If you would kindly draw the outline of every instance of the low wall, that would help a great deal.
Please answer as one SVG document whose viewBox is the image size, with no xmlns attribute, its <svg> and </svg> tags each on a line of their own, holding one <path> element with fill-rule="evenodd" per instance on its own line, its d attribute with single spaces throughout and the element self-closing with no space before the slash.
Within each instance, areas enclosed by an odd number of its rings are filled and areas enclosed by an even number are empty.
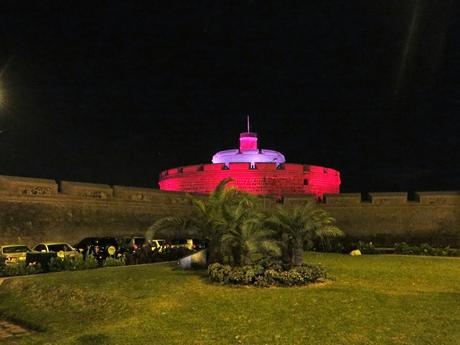
<svg viewBox="0 0 460 345">
<path fill-rule="evenodd" d="M 19 242 L 31 245 L 41 241 L 65 241 L 73 243 L 87 236 L 117 235 L 143 233 L 155 220 L 167 215 L 185 214 L 190 212 L 189 200 L 184 193 L 141 188 L 63 181 L 59 183 L 53 180 L 6 176 L 0 176 L 0 244 L 5 243 Z M 373 193 L 362 195 L 358 193 L 326 194 L 323 201 L 317 204 L 332 214 L 337 220 L 338 225 L 348 234 L 354 238 L 391 244 L 396 241 L 422 242 L 426 241 L 435 245 L 448 245 L 460 247 L 460 192 L 417 192 L 412 194 L 404 193 Z M 281 201 L 288 205 L 293 205 L 316 201 L 314 195 L 284 197 Z M 266 206 L 273 205 L 274 199 L 264 198 Z"/>
</svg>

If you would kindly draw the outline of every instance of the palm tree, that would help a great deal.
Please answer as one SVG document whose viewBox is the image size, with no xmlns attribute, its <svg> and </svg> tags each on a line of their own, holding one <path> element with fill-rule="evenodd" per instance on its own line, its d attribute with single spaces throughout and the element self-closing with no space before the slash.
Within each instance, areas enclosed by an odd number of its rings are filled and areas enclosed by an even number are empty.
<svg viewBox="0 0 460 345">
<path fill-rule="evenodd" d="M 151 226 L 148 231 L 149 237 L 157 236 L 168 237 L 172 237 L 172 233 L 176 237 L 198 237 L 208 240 L 208 263 L 223 262 L 222 245 L 222 238 L 226 230 L 227 224 L 223 217 L 224 208 L 229 208 L 238 204 L 240 197 L 240 192 L 233 188 L 225 188 L 231 180 L 228 178 L 221 181 L 216 188 L 206 199 L 189 196 L 192 207 L 191 214 L 183 216 L 172 216 L 160 219 Z"/>
<path fill-rule="evenodd" d="M 275 232 L 265 227 L 261 219 L 262 214 L 259 209 L 260 207 L 260 201 L 255 197 L 245 193 L 240 193 L 237 195 L 238 203 L 235 205 L 223 205 L 223 217 L 225 224 L 225 232 L 222 238 L 223 248 L 225 250 L 230 251 L 235 265 L 248 265 L 252 263 L 252 255 L 256 253 L 261 253 L 273 255 L 279 255 L 279 248 L 277 241 L 271 240 Z"/>
<path fill-rule="evenodd" d="M 273 229 L 276 229 L 282 242 L 282 258 L 284 262 L 299 266 L 303 264 L 304 248 L 304 244 L 315 239 L 323 239 L 343 236 L 344 234 L 340 229 L 335 226 L 335 219 L 330 216 L 326 211 L 317 208 L 311 202 L 300 206 L 288 207 L 278 207 L 275 213 L 270 216 L 267 220 L 267 225 Z"/>
</svg>

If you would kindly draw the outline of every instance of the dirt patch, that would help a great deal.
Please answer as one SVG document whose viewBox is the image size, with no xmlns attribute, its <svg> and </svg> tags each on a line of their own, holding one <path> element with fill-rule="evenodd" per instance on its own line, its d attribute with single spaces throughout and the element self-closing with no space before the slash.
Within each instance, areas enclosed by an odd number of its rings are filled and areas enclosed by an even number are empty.
<svg viewBox="0 0 460 345">
<path fill-rule="evenodd" d="M 0 320 L 0 340 L 6 339 L 7 338 L 11 338 L 19 336 L 29 335 L 29 334 L 33 333 L 32 331 L 27 329 L 22 326 L 13 323 L 8 321 Z"/>
</svg>

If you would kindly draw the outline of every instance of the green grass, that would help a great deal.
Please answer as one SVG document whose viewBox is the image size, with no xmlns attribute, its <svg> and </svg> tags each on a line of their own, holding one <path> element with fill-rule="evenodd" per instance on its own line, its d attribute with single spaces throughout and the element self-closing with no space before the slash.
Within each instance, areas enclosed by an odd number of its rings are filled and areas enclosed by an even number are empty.
<svg viewBox="0 0 460 345">
<path fill-rule="evenodd" d="M 308 253 L 305 261 L 325 265 L 333 278 L 330 282 L 314 286 L 291 288 L 267 288 L 221 286 L 208 283 L 203 272 L 173 270 L 167 265 L 146 265 L 108 268 L 75 272 L 64 272 L 10 279 L 0 286 L 0 314 L 43 330 L 31 336 L 16 339 L 17 344 L 249 344 L 443 344 L 460 344 L 460 258 L 451 258 L 379 255 L 354 257 L 344 255 Z"/>
</svg>

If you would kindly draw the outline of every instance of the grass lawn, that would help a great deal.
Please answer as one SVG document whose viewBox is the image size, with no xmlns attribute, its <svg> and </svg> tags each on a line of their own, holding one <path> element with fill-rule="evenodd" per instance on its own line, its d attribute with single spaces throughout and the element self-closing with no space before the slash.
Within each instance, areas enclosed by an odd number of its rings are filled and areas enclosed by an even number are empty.
<svg viewBox="0 0 460 345">
<path fill-rule="evenodd" d="M 380 255 L 355 257 L 337 254 L 307 253 L 306 262 L 325 264 L 334 280 L 322 285 L 293 288 L 264 288 L 223 286 L 207 283 L 204 272 L 172 270 L 167 264 L 118 267 L 76 272 L 64 272 L 9 279 L 0 286 L 0 315 L 32 325 L 43 330 L 33 335 L 15 339 L 16 344 L 252 344 L 434 344 L 439 345 L 460 344 L 460 258 L 452 258 Z"/>
</svg>

